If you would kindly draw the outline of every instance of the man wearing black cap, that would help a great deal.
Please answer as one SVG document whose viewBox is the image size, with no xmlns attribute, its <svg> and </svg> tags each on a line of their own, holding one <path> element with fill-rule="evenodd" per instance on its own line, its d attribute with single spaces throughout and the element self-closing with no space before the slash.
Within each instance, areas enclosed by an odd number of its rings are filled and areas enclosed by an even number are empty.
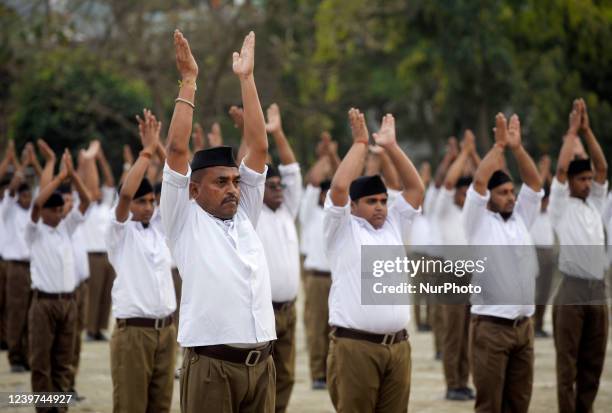
<svg viewBox="0 0 612 413">
<path fill-rule="evenodd" d="M 332 329 L 327 368 L 327 383 L 332 402 L 337 411 L 358 412 L 386 411 L 393 412 L 407 411 L 410 390 L 411 352 L 406 329 L 410 316 L 409 305 L 380 305 L 370 306 L 361 304 L 361 245 L 403 245 L 402 235 L 406 234 L 411 221 L 419 212 L 424 193 L 424 188 L 416 169 L 397 143 L 395 136 L 395 120 L 389 113 L 383 119 L 381 129 L 373 135 L 376 144 L 384 147 L 401 178 L 404 189 L 401 195 L 387 209 L 387 190 L 379 175 L 360 177 L 368 150 L 368 133 L 364 116 L 356 109 L 350 109 L 349 116 L 353 138 L 353 144 L 334 175 L 325 203 L 325 244 L 332 273 L 332 284 L 329 300 L 329 323 Z"/>
<path fill-rule="evenodd" d="M 554 300 L 553 315 L 553 329 L 556 352 L 557 378 L 557 395 L 560 412 L 590 412 L 597 394 L 606 353 L 608 329 L 609 325 L 604 274 L 606 263 L 604 230 L 602 218 L 607 192 L 607 163 L 603 152 L 589 125 L 589 119 L 584 100 L 578 99 L 574 103 L 570 118 L 570 125 L 559 155 L 556 174 L 551 187 L 550 211 L 552 225 L 559 238 L 559 269 L 562 274 L 562 280 Z M 585 138 L 591 159 L 573 159 L 574 148 L 579 144 L 578 132 Z"/>
<path fill-rule="evenodd" d="M 189 147 L 198 67 L 182 34 L 176 30 L 175 41 L 177 64 L 182 81 L 168 135 L 168 156 L 164 171 L 160 210 L 168 244 L 183 280 L 178 341 L 186 349 L 181 374 L 181 409 L 184 413 L 205 411 L 226 412 L 244 411 L 273 412 L 275 404 L 275 370 L 271 352 L 272 342 L 276 337 L 268 268 L 263 247 L 255 230 L 263 204 L 268 148 L 265 123 L 253 76 L 255 36 L 253 32 L 246 36 L 240 53 L 233 53 L 233 70 L 240 80 L 244 111 L 244 141 L 249 151 L 237 169 L 231 147 L 221 146 L 198 151 L 189 166 Z"/>
<path fill-rule="evenodd" d="M 32 392 L 70 392 L 73 365 L 73 349 L 75 342 L 77 309 L 74 291 L 77 284 L 75 265 L 71 236 L 79 225 L 84 222 L 83 214 L 90 204 L 90 196 L 81 180 L 74 171 L 70 155 L 66 149 L 63 156 L 61 172 L 42 188 L 33 205 L 31 218 L 26 227 L 25 239 L 31 247 L 31 285 L 33 292 L 32 302 L 29 311 L 29 342 L 30 352 Z M 73 210 L 64 217 L 63 211 L 64 203 L 63 196 L 56 190 L 65 179 L 71 180 L 77 189 L 81 201 L 78 209 Z M 36 411 L 47 411 L 38 407 Z"/>
<path fill-rule="evenodd" d="M 494 246 L 485 248 L 487 260 L 483 273 L 472 273 L 472 283 L 482 288 L 482 294 L 471 296 L 470 347 L 469 352 L 474 385 L 476 389 L 475 411 L 480 412 L 527 412 L 531 396 L 533 380 L 533 347 L 534 333 L 531 318 L 534 312 L 535 279 L 537 272 L 537 265 L 529 230 L 538 212 L 543 194 L 540 176 L 532 159 L 522 145 L 519 120 L 517 115 L 512 115 L 508 127 L 505 116 L 500 113 L 496 116 L 495 144 L 482 161 L 476 171 L 473 183 L 468 190 L 463 209 L 463 224 L 468 244 L 475 246 Z M 517 198 L 514 194 L 514 185 L 509 175 L 500 169 L 505 163 L 504 154 L 506 147 L 511 150 L 517 162 L 523 183 Z"/>
<path fill-rule="evenodd" d="M 480 161 L 476 148 L 474 134 L 469 130 L 465 130 L 461 151 L 448 170 L 443 185 L 436 199 L 432 218 L 438 222 L 443 248 L 439 250 L 446 259 L 462 259 L 458 252 L 453 250 L 454 246 L 466 245 L 467 241 L 462 223 L 462 210 L 468 188 L 472 182 L 472 176 L 462 175 L 468 163 L 473 163 L 476 168 Z M 448 295 L 440 299 L 443 304 L 441 308 L 444 320 L 443 347 L 450 351 L 444 351 L 442 357 L 444 373 L 447 386 L 446 398 L 450 400 L 462 401 L 474 399 L 473 390 L 468 387 L 469 371 L 468 351 L 470 310 L 463 297 L 456 295 Z M 469 285 L 469 276 L 464 275 L 453 279 L 454 284 Z M 447 278 L 440 282 L 450 281 Z"/>
<path fill-rule="evenodd" d="M 171 258 L 162 233 L 150 224 L 155 208 L 155 199 L 152 185 L 144 176 L 159 144 L 156 119 L 150 112 L 145 111 L 144 120 L 139 120 L 139 128 L 143 149 L 126 176 L 120 192 L 106 240 L 109 258 L 117 275 L 112 287 L 112 310 L 116 323 L 111 340 L 111 373 L 113 384 L 113 410 L 117 412 L 170 412 L 174 378 L 174 368 L 176 349 L 176 332 L 173 317 L 176 306 L 171 270 Z"/>
</svg>

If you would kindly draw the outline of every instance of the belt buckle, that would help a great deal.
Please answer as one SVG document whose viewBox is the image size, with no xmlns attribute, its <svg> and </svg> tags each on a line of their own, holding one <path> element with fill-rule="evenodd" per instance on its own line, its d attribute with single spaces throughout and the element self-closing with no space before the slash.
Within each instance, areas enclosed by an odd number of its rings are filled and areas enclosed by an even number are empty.
<svg viewBox="0 0 612 413">
<path fill-rule="evenodd" d="M 383 345 L 390 345 L 394 344 L 395 338 L 395 334 L 385 334 L 381 343 Z"/>
<path fill-rule="evenodd" d="M 251 367 L 255 366 L 259 361 L 261 357 L 262 351 L 258 350 L 251 350 L 248 354 L 246 359 L 245 361 L 245 365 Z M 254 360 L 252 360 L 252 356 L 255 356 Z"/>
<path fill-rule="evenodd" d="M 162 319 L 155 319 L 155 323 L 154 326 L 155 330 L 159 330 L 164 327 L 164 320 Z"/>
</svg>

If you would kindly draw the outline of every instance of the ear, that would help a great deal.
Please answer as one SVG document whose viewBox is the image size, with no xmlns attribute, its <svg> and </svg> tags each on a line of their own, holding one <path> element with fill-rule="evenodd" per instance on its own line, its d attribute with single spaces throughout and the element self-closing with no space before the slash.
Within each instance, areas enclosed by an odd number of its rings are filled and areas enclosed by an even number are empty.
<svg viewBox="0 0 612 413">
<path fill-rule="evenodd" d="M 190 199 L 195 199 L 198 197 L 199 193 L 199 187 L 198 183 L 191 181 L 189 183 L 189 191 Z"/>
</svg>

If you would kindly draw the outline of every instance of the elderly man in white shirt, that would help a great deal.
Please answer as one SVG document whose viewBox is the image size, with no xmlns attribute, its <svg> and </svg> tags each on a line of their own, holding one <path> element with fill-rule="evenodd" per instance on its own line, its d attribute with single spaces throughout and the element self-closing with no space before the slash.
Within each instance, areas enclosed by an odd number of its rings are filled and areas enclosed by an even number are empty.
<svg viewBox="0 0 612 413">
<path fill-rule="evenodd" d="M 155 207 L 155 198 L 152 185 L 144 176 L 159 145 L 159 124 L 149 110 L 144 110 L 144 120 L 139 119 L 139 128 L 143 149 L 125 177 L 106 239 L 109 259 L 117 274 L 112 289 L 112 309 L 116 324 L 111 340 L 111 373 L 113 384 L 113 410 L 129 412 L 170 412 L 174 379 L 174 367 L 176 351 L 176 332 L 173 317 L 176 306 L 171 270 L 171 259 L 165 243 L 164 235 L 150 223 Z"/>
<path fill-rule="evenodd" d="M 302 179 L 299 166 L 283 130 L 278 105 L 273 104 L 267 110 L 268 122 L 265 129 L 273 136 L 281 163 L 278 168 L 268 164 L 262 209 L 256 229 L 264 247 L 270 273 L 272 304 L 274 309 L 277 340 L 274 344 L 273 356 L 276 372 L 276 412 L 284 412 L 287 407 L 295 380 L 295 337 L 296 315 L 295 301 L 298 293 L 300 278 L 300 268 L 299 245 L 295 221 L 299 210 L 302 191 Z"/>
<path fill-rule="evenodd" d="M 534 335 L 531 317 L 534 312 L 534 299 L 536 267 L 531 238 L 528 231 L 537 215 L 543 194 L 541 180 L 534 162 L 522 145 L 519 118 L 514 114 L 507 125 L 505 116 L 501 113 L 496 116 L 495 144 L 482 161 L 475 174 L 473 183 L 468 190 L 463 209 L 464 229 L 469 245 L 481 246 L 488 254 L 484 273 L 472 275 L 472 283 L 482 287 L 482 295 L 472 296 L 470 331 L 470 356 L 473 379 L 476 389 L 475 411 L 486 413 L 508 411 L 527 413 L 532 391 L 534 353 L 533 349 Z M 511 150 L 517 162 L 523 184 L 517 198 L 512 180 L 501 168 L 505 165 L 504 153 L 507 148 Z"/>
<path fill-rule="evenodd" d="M 407 410 L 410 391 L 411 352 L 406 329 L 410 316 L 410 307 L 406 305 L 361 305 L 361 248 L 365 245 L 403 245 L 402 236 L 407 233 L 412 220 L 419 212 L 424 193 L 424 188 L 416 168 L 397 144 L 394 117 L 388 113 L 383 119 L 381 130 L 373 135 L 376 144 L 384 147 L 401 178 L 404 190 L 388 209 L 386 188 L 378 175 L 359 178 L 368 149 L 369 138 L 364 116 L 356 109 L 350 109 L 349 116 L 353 137 L 353 144 L 335 173 L 325 204 L 324 232 L 327 254 L 332 272 L 332 286 L 329 299 L 330 323 L 332 330 L 328 360 L 327 383 L 333 405 L 338 411 L 357 412 L 388 411 L 398 412 Z"/>
<path fill-rule="evenodd" d="M 559 269 L 562 274 L 562 281 L 553 302 L 553 329 L 557 359 L 557 397 L 560 412 L 591 412 L 597 393 L 605 359 L 609 324 L 604 275 L 606 264 L 604 229 L 602 218 L 607 192 L 607 160 L 590 127 L 586 106 L 583 99 L 576 99 L 570 114 L 570 125 L 559 155 L 556 174 L 551 187 L 550 214 L 553 227 L 559 239 Z M 578 158 L 572 160 L 579 142 L 578 132 L 583 136 L 590 154 L 590 159 Z"/>
<path fill-rule="evenodd" d="M 183 412 L 199 412 L 203 411 L 234 412 L 242 410 L 272 412 L 275 405 L 275 369 L 271 353 L 272 341 L 276 339 L 269 273 L 264 248 L 255 230 L 263 204 L 268 146 L 264 118 L 253 77 L 255 42 L 254 32 L 246 36 L 241 52 L 233 54 L 233 70 L 240 80 L 244 111 L 244 139 L 247 153 L 238 169 L 235 163 L 231 148 L 223 146 L 197 151 L 189 166 L 189 148 L 198 68 L 182 33 L 175 31 L 177 64 L 182 80 L 168 136 L 168 156 L 164 171 L 160 210 L 168 244 L 183 280 L 178 341 L 186 349 L 181 374 L 181 408 Z"/>
<path fill-rule="evenodd" d="M 66 149 L 62 159 L 62 167 L 59 174 L 43 187 L 35 201 L 26 227 L 25 240 L 31 247 L 31 285 L 33 296 L 29 311 L 29 338 L 32 392 L 70 392 L 73 370 L 73 349 L 75 342 L 77 310 L 74 290 L 77 285 L 74 256 L 71 236 L 84 219 L 83 213 L 89 207 L 90 197 L 83 183 L 74 171 L 69 153 Z M 63 210 L 64 199 L 57 189 L 65 179 L 70 179 L 75 185 L 82 201 L 78 208 L 65 215 Z"/>
<path fill-rule="evenodd" d="M 435 203 L 433 215 L 439 226 L 441 237 L 441 252 L 445 259 L 462 259 L 463 252 L 455 247 L 468 244 L 462 222 L 462 210 L 468 188 L 472 182 L 472 177 L 464 174 L 467 167 L 478 166 L 480 159 L 476 150 L 475 137 L 470 129 L 465 131 L 460 153 L 449 168 Z M 470 309 L 465 303 L 468 299 L 458 294 L 450 294 L 440 297 L 444 321 L 443 338 L 443 348 L 449 348 L 442 356 L 444 374 L 447 387 L 446 396 L 447 400 L 463 401 L 474 399 L 474 394 L 472 389 L 468 387 L 469 373 L 468 349 Z M 465 285 L 469 283 L 469 275 L 457 277 L 453 273 L 451 282 L 457 285 Z M 448 278 L 441 278 L 439 283 L 448 282 Z"/>
</svg>

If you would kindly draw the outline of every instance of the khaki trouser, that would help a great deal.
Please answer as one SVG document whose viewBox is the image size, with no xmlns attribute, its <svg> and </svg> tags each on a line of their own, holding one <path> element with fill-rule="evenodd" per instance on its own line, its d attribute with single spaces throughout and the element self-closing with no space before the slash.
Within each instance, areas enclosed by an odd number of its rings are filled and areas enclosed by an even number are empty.
<svg viewBox="0 0 612 413">
<path fill-rule="evenodd" d="M 326 378 L 326 363 L 329 345 L 329 336 L 330 330 L 328 322 L 329 317 L 328 300 L 329 292 L 332 284 L 331 277 L 316 275 L 308 273 L 305 279 L 305 310 L 304 318 L 307 335 L 307 342 L 308 346 L 310 371 L 312 380 L 321 380 Z"/>
<path fill-rule="evenodd" d="M 28 313 L 31 297 L 31 283 L 29 263 L 18 263 L 10 261 L 7 263 L 6 301 L 7 338 L 8 350 L 8 356 L 10 364 L 28 364 Z"/>
<path fill-rule="evenodd" d="M 176 353 L 176 333 L 174 324 L 159 329 L 144 327 L 126 326 L 124 322 L 118 321 L 114 329 L 111 340 L 111 374 L 113 385 L 113 412 L 118 413 L 161 413 L 170 411 L 174 384 L 174 369 Z"/>
<path fill-rule="evenodd" d="M 76 298 L 77 315 L 76 320 L 76 329 L 74 349 L 72 361 L 73 365 L 73 373 L 71 379 L 71 384 L 70 388 L 74 390 L 76 375 L 77 375 L 80 362 L 80 357 L 82 341 L 82 333 L 85 328 L 85 325 L 87 317 L 87 311 L 89 295 L 88 286 L 88 281 L 84 280 L 75 290 Z"/>
<path fill-rule="evenodd" d="M 469 361 L 468 357 L 470 306 L 456 304 L 454 305 L 443 305 L 444 319 L 445 326 L 444 331 L 444 348 L 453 350 L 443 352 L 443 365 L 446 382 L 448 389 L 457 389 L 467 387 L 469 376 Z"/>
<path fill-rule="evenodd" d="M 533 386 L 534 338 L 533 320 L 529 319 L 516 327 L 499 324 L 472 316 L 470 324 L 470 365 L 476 390 L 475 412 L 497 413 L 504 412 L 520 413 L 528 411 Z"/>
<path fill-rule="evenodd" d="M 176 309 L 174 313 L 174 317 L 175 325 L 177 326 L 176 330 L 178 331 L 179 320 L 180 308 L 181 292 L 182 286 L 182 279 L 177 268 L 172 268 L 172 277 L 173 281 L 176 300 Z"/>
<path fill-rule="evenodd" d="M 553 305 L 553 329 L 556 353 L 557 389 L 557 395 L 560 413 L 572 412 L 591 412 L 594 401 L 596 397 L 605 360 L 609 322 L 607 305 Z M 579 295 L 576 283 L 569 282 L 564 276 L 554 302 L 566 302 Z M 602 281 L 603 294 L 605 296 L 605 287 Z"/>
<path fill-rule="evenodd" d="M 434 349 L 436 353 L 444 353 L 444 315 L 443 308 L 441 304 L 431 304 L 430 309 L 431 322 L 432 330 L 434 337 Z"/>
<path fill-rule="evenodd" d="M 295 381 L 295 365 L 296 345 L 295 340 L 296 312 L 295 303 L 293 303 L 280 310 L 274 310 L 277 339 L 274 344 L 273 359 L 276 372 L 276 403 L 275 408 L 276 412 L 284 412 L 287 407 Z"/>
<path fill-rule="evenodd" d="M 271 356 L 254 366 L 228 362 L 205 356 L 199 355 L 190 347 L 185 350 L 180 380 L 181 394 L 181 412 L 188 413 L 212 412 L 219 413 L 273 413 L 275 408 L 275 384 L 276 378 L 274 362 Z"/>
<path fill-rule="evenodd" d="M 546 307 L 544 303 L 548 302 L 550 296 L 553 277 L 556 266 L 556 262 L 553 248 L 536 248 L 539 268 L 539 274 L 536 280 L 536 309 L 534 317 L 535 326 L 535 330 L 539 331 L 543 330 L 543 323 Z"/>
<path fill-rule="evenodd" d="M 411 348 L 408 340 L 389 345 L 377 344 L 362 340 L 335 337 L 332 331 L 328 362 L 328 371 L 327 380 L 328 388 L 333 405 L 337 412 L 360 413 L 383 412 L 407 412 L 410 391 L 411 375 Z"/>
<path fill-rule="evenodd" d="M 111 302 L 111 293 L 113 282 L 115 277 L 115 273 L 109 261 L 106 253 L 88 253 L 90 270 L 89 287 L 89 299 L 87 315 L 87 331 L 92 334 L 100 333 L 103 330 L 107 329 L 110 316 Z"/>
<path fill-rule="evenodd" d="M 6 305 L 6 285 L 7 281 L 6 274 L 6 262 L 0 259 L 0 342 L 6 343 Z"/>
<path fill-rule="evenodd" d="M 29 310 L 29 338 L 32 392 L 68 392 L 70 388 L 70 383 L 73 372 L 72 360 L 76 329 L 77 308 L 75 299 L 58 299 L 36 298 L 36 291 Z M 37 408 L 36 410 L 42 412 L 49 411 L 66 411 L 68 408 Z"/>
</svg>

